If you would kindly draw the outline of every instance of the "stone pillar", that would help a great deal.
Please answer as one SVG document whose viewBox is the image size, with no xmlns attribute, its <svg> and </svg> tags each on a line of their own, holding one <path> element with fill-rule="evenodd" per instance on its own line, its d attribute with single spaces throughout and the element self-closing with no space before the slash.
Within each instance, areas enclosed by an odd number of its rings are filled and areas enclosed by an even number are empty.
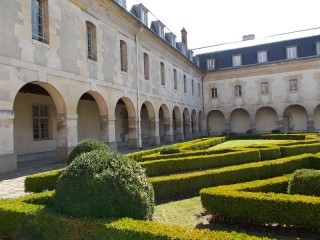
<svg viewBox="0 0 320 240">
<path fill-rule="evenodd" d="M 198 138 L 199 138 L 199 121 L 194 121 L 193 120 L 192 125 L 193 123 L 192 130 L 193 139 Z"/>
<path fill-rule="evenodd" d="M 176 131 L 175 136 L 176 134 L 175 139 L 177 141 L 182 141 L 184 140 L 183 127 L 182 128 L 183 124 L 183 120 L 181 119 L 176 119 Z"/>
<path fill-rule="evenodd" d="M 313 114 L 309 114 L 311 115 L 307 115 L 307 131 L 310 132 L 314 132 L 315 130 L 314 123 Z"/>
<path fill-rule="evenodd" d="M 192 124 L 190 120 L 185 120 L 184 123 L 184 136 L 185 140 L 188 140 L 192 139 L 192 126 L 191 126 Z"/>
<path fill-rule="evenodd" d="M 231 123 L 229 118 L 225 118 L 225 131 L 227 134 L 231 133 Z"/>
<path fill-rule="evenodd" d="M 256 134 L 256 127 L 255 118 L 250 118 L 250 122 L 251 120 L 250 124 L 250 128 L 254 134 L 255 132 Z"/>
<path fill-rule="evenodd" d="M 167 143 L 172 143 L 174 142 L 173 125 L 173 120 L 172 122 L 169 118 L 165 118 L 164 121 L 164 142 Z"/>
<path fill-rule="evenodd" d="M 69 154 L 70 152 L 73 148 L 78 143 L 77 122 L 77 114 L 57 114 L 57 140 L 56 157 L 56 161 L 59 162 L 66 162 Z"/>
<path fill-rule="evenodd" d="M 115 136 L 115 116 L 111 116 L 104 115 L 100 116 L 100 129 L 101 141 L 102 141 L 109 145 L 110 149 L 114 151 L 118 150 L 117 149 L 117 144 Z"/>
<path fill-rule="evenodd" d="M 284 133 L 284 129 L 283 118 L 282 116 L 278 116 L 278 129 L 283 133 Z"/>
<path fill-rule="evenodd" d="M 129 117 L 128 120 L 129 130 L 128 147 L 130 149 L 138 149 L 139 142 L 138 138 L 138 134 L 137 121 L 135 117 Z"/>
<path fill-rule="evenodd" d="M 6 174 L 17 170 L 17 160 L 16 155 L 14 152 L 14 125 L 13 127 L 14 112 L 10 110 L 0 110 L 0 137 L 1 135 L 0 142 L 0 175 Z"/>
<path fill-rule="evenodd" d="M 156 146 L 160 145 L 160 141 L 159 126 L 159 118 L 152 118 L 150 119 L 149 120 L 149 145 L 152 146 Z"/>
</svg>

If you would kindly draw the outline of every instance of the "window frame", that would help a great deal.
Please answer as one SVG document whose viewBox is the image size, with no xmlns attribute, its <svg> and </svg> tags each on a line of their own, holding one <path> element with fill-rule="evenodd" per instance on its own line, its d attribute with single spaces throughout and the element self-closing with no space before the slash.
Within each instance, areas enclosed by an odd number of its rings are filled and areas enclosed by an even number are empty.
<svg viewBox="0 0 320 240">
<path fill-rule="evenodd" d="M 212 88 L 211 89 L 211 98 L 215 98 L 214 99 L 218 98 L 218 94 L 217 89 L 216 87 Z"/>
<path fill-rule="evenodd" d="M 144 65 L 143 63 L 144 69 L 144 79 L 146 80 L 150 80 L 150 71 L 149 67 L 150 69 L 149 62 L 149 55 L 146 53 L 143 54 L 143 59 Z"/>
<path fill-rule="evenodd" d="M 242 89 L 241 85 L 235 85 L 234 87 L 235 97 L 241 97 L 242 95 Z"/>
<path fill-rule="evenodd" d="M 163 62 L 160 62 L 160 75 L 161 85 L 164 86 L 165 86 L 165 66 Z"/>
<path fill-rule="evenodd" d="M 316 55 L 320 55 L 320 42 L 316 42 Z"/>
<path fill-rule="evenodd" d="M 33 117 L 32 127 L 33 139 L 34 141 L 38 141 L 49 140 L 50 138 L 50 124 L 51 126 L 50 117 L 50 110 L 49 106 L 43 105 L 32 105 L 32 119 Z M 48 114 L 42 116 L 41 112 L 41 108 L 47 109 L 44 111 Z M 43 120 L 46 120 L 45 130 L 43 133 Z M 35 114 L 35 108 L 37 108 L 37 110 L 38 114 Z M 37 135 L 38 137 L 35 136 Z"/>
<path fill-rule="evenodd" d="M 186 75 L 183 76 L 184 84 L 184 92 L 186 95 L 187 91 L 187 80 Z"/>
<path fill-rule="evenodd" d="M 191 84 L 191 88 L 192 96 L 194 96 L 194 80 L 192 78 Z"/>
<path fill-rule="evenodd" d="M 177 70 L 175 69 L 173 69 L 173 73 L 174 83 L 174 90 L 178 90 L 178 87 L 177 84 L 178 86 L 177 81 Z"/>
<path fill-rule="evenodd" d="M 269 83 L 267 82 L 262 82 L 261 85 L 261 94 L 268 95 L 269 93 Z"/>
<path fill-rule="evenodd" d="M 268 57 L 267 50 L 261 50 L 257 51 L 257 62 L 260 63 L 264 63 L 268 62 Z"/>
<path fill-rule="evenodd" d="M 127 48 L 127 44 L 124 40 L 120 40 L 120 59 L 121 71 L 127 73 L 128 71 L 128 57 Z"/>
<path fill-rule="evenodd" d="M 236 54 L 232 56 L 232 61 L 233 67 L 237 67 L 242 66 L 242 55 L 240 54 Z"/>
<path fill-rule="evenodd" d="M 147 18 L 147 11 L 141 8 L 141 20 L 143 24 L 148 25 Z"/>
<path fill-rule="evenodd" d="M 215 68 L 215 58 L 210 58 L 212 59 L 207 59 L 207 70 L 214 70 Z"/>
<path fill-rule="evenodd" d="M 86 21 L 86 33 L 87 55 L 87 59 L 91 60 L 92 61 L 97 61 L 97 44 L 96 31 L 96 27 L 92 22 L 88 21 Z"/>
<path fill-rule="evenodd" d="M 31 27 L 32 39 L 40 42 L 48 44 L 49 42 L 49 26 L 48 5 L 48 0 L 31 0 Z"/>
<path fill-rule="evenodd" d="M 287 46 L 286 49 L 286 56 L 288 60 L 295 59 L 299 58 L 298 57 L 298 55 L 297 46 Z"/>
<path fill-rule="evenodd" d="M 289 79 L 289 84 L 290 92 L 298 92 L 299 87 L 298 89 L 298 83 L 297 79 L 291 79 L 290 81 Z"/>
</svg>

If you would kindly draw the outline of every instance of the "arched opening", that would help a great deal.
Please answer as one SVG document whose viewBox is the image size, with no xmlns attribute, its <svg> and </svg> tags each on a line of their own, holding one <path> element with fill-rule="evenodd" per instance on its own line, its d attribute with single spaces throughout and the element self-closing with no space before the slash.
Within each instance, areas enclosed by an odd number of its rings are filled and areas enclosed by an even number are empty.
<svg viewBox="0 0 320 240">
<path fill-rule="evenodd" d="M 240 133 L 246 133 L 250 128 L 251 123 L 249 114 L 246 110 L 242 109 L 237 109 L 231 112 L 230 118 L 231 132 Z"/>
<path fill-rule="evenodd" d="M 183 130 L 184 140 L 188 140 L 192 138 L 192 130 L 191 119 L 190 114 L 187 108 L 185 108 L 183 112 Z"/>
<path fill-rule="evenodd" d="M 115 131 L 118 151 L 125 151 L 129 149 L 138 149 L 138 139 L 137 124 L 135 115 L 135 111 L 132 103 L 130 99 L 124 97 L 119 99 L 116 105 L 115 112 Z"/>
<path fill-rule="evenodd" d="M 269 107 L 262 107 L 257 111 L 255 116 L 256 130 L 259 133 L 269 133 L 273 130 L 278 129 L 278 119 L 276 111 L 273 108 Z"/>
<path fill-rule="evenodd" d="M 160 142 L 163 143 L 171 143 L 173 140 L 172 136 L 170 132 L 170 118 L 169 111 L 168 107 L 164 104 L 163 103 L 159 109 L 159 130 Z"/>
<path fill-rule="evenodd" d="M 141 108 L 140 114 L 141 128 L 141 133 L 142 145 L 145 146 L 154 146 L 159 144 L 160 142 L 159 136 L 157 136 L 156 131 L 156 125 L 155 112 L 152 104 L 148 101 L 144 102 Z"/>
<path fill-rule="evenodd" d="M 220 135 L 224 132 L 225 132 L 225 117 L 223 113 L 217 110 L 214 110 L 210 112 L 209 113 L 207 116 L 207 128 L 208 134 L 209 136 Z"/>
<path fill-rule="evenodd" d="M 66 110 L 64 100 L 57 90 L 47 83 L 33 82 L 25 85 L 19 90 L 15 97 L 13 108 L 15 115 L 13 122 L 14 150 L 17 156 L 18 168 L 26 166 L 31 161 L 36 161 L 49 163 L 57 160 L 62 161 L 66 161 L 68 151 L 65 151 L 63 157 L 60 153 L 59 148 L 63 148 L 66 150 L 68 147 L 66 131 L 67 125 L 65 121 L 61 122 L 57 117 L 62 115 L 65 116 Z"/>
<path fill-rule="evenodd" d="M 307 131 L 307 112 L 305 108 L 299 105 L 291 105 L 286 108 L 283 114 L 283 122 L 284 132 L 303 132 Z"/>
</svg>

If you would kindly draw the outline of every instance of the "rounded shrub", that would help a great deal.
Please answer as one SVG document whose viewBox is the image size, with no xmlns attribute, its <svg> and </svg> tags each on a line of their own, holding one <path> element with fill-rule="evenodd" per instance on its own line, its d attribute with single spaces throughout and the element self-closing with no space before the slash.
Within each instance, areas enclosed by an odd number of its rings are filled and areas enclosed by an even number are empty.
<svg viewBox="0 0 320 240">
<path fill-rule="evenodd" d="M 154 207 L 154 192 L 151 184 L 145 174 L 145 170 L 136 162 L 125 157 L 124 155 L 109 151 L 97 150 L 82 154 L 71 163 L 61 175 L 57 183 L 54 200 L 56 211 L 76 217 L 116 218 L 121 217 L 130 217 L 136 219 L 149 219 L 153 213 Z"/>
<path fill-rule="evenodd" d="M 315 196 L 320 196 L 320 172 L 319 170 L 309 169 L 299 169 L 301 170 L 296 170 L 293 174 L 290 180 L 289 179 L 288 192 L 290 194 L 295 194 Z"/>
<path fill-rule="evenodd" d="M 161 148 L 160 153 L 161 154 L 174 154 L 179 153 L 181 152 L 179 148 L 176 146 L 173 145 L 169 146 L 165 146 Z"/>
<path fill-rule="evenodd" d="M 77 157 L 83 153 L 90 152 L 95 150 L 102 149 L 100 150 L 110 151 L 110 150 L 109 146 L 101 141 L 93 139 L 86 139 L 81 141 L 73 148 L 73 149 L 69 154 L 67 163 L 68 165 Z"/>
<path fill-rule="evenodd" d="M 278 129 L 274 129 L 270 132 L 273 134 L 281 134 L 281 131 Z"/>
</svg>

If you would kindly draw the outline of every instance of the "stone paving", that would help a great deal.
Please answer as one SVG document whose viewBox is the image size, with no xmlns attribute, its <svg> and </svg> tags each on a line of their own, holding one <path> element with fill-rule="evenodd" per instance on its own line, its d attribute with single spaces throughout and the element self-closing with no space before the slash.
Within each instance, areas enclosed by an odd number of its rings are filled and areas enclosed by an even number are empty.
<svg viewBox="0 0 320 240">
<path fill-rule="evenodd" d="M 32 164 L 30 164 L 26 166 L 18 166 L 18 171 L 11 174 L 0 176 L 0 198 L 13 198 L 28 195 L 26 194 L 29 194 L 24 192 L 24 183 L 25 177 L 32 174 L 44 172 L 64 167 L 67 164 L 63 163 L 55 163 L 48 161 L 43 161 L 42 163 L 36 162 Z"/>
</svg>

